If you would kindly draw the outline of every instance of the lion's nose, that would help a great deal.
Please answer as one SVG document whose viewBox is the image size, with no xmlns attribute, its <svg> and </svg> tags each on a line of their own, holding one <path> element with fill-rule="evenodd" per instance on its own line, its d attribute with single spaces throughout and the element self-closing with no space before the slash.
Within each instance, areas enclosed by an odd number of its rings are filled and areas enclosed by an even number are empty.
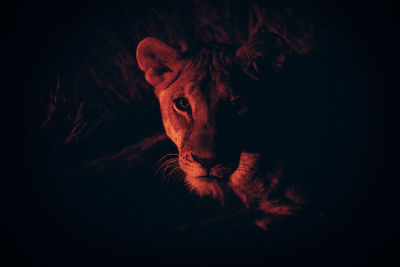
<svg viewBox="0 0 400 267">
<path fill-rule="evenodd" d="M 218 164 L 217 159 L 215 158 L 202 158 L 197 156 L 192 153 L 191 154 L 193 160 L 201 164 L 204 168 L 209 169 Z"/>
</svg>

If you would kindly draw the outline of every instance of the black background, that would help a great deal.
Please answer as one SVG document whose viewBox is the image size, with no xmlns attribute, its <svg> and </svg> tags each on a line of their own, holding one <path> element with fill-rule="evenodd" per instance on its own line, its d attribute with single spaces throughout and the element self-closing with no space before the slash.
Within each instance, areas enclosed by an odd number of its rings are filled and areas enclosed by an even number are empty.
<svg viewBox="0 0 400 267">
<path fill-rule="evenodd" d="M 97 41 L 88 31 L 92 29 L 119 29 L 118 16 L 128 10 L 134 16 L 154 5 L 167 5 L 153 1 L 145 3 L 102 2 L 86 3 L 59 2 L 22 3 L 2 9 L 13 16 L 6 20 L 7 30 L 4 35 L 6 44 L 4 65 L 11 73 L 12 83 L 4 88 L 5 115 L 3 130 L 12 136 L 3 139 L 11 171 L 3 176 L 5 213 L 2 226 L 7 247 L 5 261 L 11 266 L 135 265 L 174 262 L 189 264 L 237 264 L 255 265 L 300 264 L 330 266 L 386 265 L 394 258 L 396 219 L 397 175 L 394 171 L 396 164 L 393 139 L 394 117 L 393 113 L 397 47 L 394 5 L 388 1 L 339 4 L 308 3 L 303 5 L 334 34 L 323 42 L 319 54 L 313 59 L 321 69 L 313 66 L 311 76 L 317 72 L 319 78 L 311 81 L 311 92 L 322 84 L 329 89 L 307 100 L 322 100 L 309 111 L 313 121 L 317 121 L 319 132 L 305 138 L 314 139 L 317 148 L 310 148 L 298 163 L 313 166 L 299 170 L 314 177 L 325 177 L 326 181 L 314 183 L 316 195 L 325 197 L 320 204 L 327 216 L 302 224 L 295 220 L 275 230 L 265 233 L 251 227 L 235 229 L 235 222 L 226 222 L 184 232 L 171 230 L 177 221 L 187 220 L 191 222 L 208 218 L 205 214 L 218 214 L 222 209 L 212 201 L 200 200 L 186 192 L 181 185 L 160 183 L 159 177 L 152 178 L 153 160 L 174 149 L 167 141 L 148 153 L 149 160 L 133 166 L 113 165 L 96 174 L 80 170 L 77 174 L 65 174 L 83 162 L 109 154 L 135 143 L 150 133 L 163 131 L 154 99 L 139 108 L 145 110 L 138 114 L 136 107 L 119 110 L 110 115 L 109 122 L 85 141 L 68 148 L 54 149 L 43 144 L 52 143 L 51 134 L 45 135 L 36 147 L 25 125 L 39 118 L 42 111 L 38 103 L 41 95 L 47 94 L 46 88 L 54 87 L 57 73 L 81 72 L 80 65 L 88 51 L 95 50 Z M 142 102 L 152 98 L 148 93 Z M 127 126 L 128 120 L 137 122 Z M 329 88 L 340 88 L 333 93 Z M 297 82 L 288 81 L 289 86 Z"/>
</svg>

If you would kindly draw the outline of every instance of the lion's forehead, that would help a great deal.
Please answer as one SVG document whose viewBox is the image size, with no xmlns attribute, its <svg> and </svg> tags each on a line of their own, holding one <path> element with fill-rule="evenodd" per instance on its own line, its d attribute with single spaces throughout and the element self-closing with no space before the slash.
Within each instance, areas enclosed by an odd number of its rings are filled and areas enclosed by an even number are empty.
<svg viewBox="0 0 400 267">
<path fill-rule="evenodd" d="M 212 130 L 216 127 L 217 119 L 226 113 L 223 111 L 231 99 L 237 92 L 231 83 L 232 65 L 228 61 L 224 59 L 224 54 L 213 51 L 207 51 L 188 59 L 185 65 L 174 82 L 166 89 L 159 96 L 163 112 L 166 118 L 175 122 L 169 122 L 169 127 L 175 129 L 177 133 L 185 135 L 191 132 L 193 127 Z M 191 106 L 193 120 L 177 122 L 178 116 L 174 116 L 173 105 L 167 104 L 180 97 L 184 97 L 188 99 Z"/>
<path fill-rule="evenodd" d="M 229 97 L 232 93 L 232 87 L 230 83 L 230 77 L 225 73 L 215 71 L 211 72 L 206 69 L 202 69 L 194 67 L 183 71 L 181 77 L 177 79 L 175 86 L 175 90 L 187 96 L 191 96 L 199 98 L 198 100 L 204 99 L 211 100 L 216 100 L 221 98 L 225 98 Z"/>
</svg>

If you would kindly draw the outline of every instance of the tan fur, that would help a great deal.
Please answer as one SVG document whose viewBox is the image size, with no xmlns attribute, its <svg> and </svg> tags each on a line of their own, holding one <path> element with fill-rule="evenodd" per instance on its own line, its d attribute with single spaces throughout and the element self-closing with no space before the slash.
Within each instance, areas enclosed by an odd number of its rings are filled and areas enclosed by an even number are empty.
<svg viewBox="0 0 400 267">
<path fill-rule="evenodd" d="M 194 191 L 200 196 L 210 196 L 223 201 L 226 191 L 233 191 L 242 201 L 247 208 L 262 211 L 267 215 L 255 222 L 265 230 L 271 218 L 268 214 L 279 215 L 291 215 L 298 207 L 294 203 L 301 203 L 299 198 L 293 200 L 291 205 L 283 204 L 277 200 L 272 200 L 269 195 L 278 187 L 281 176 L 280 168 L 269 174 L 260 168 L 260 154 L 245 152 L 240 146 L 242 140 L 236 140 L 235 128 L 220 138 L 220 123 L 234 118 L 239 126 L 240 121 L 247 113 L 247 108 L 243 107 L 230 117 L 222 117 L 232 113 L 227 111 L 221 112 L 221 108 L 229 104 L 231 100 L 239 96 L 237 90 L 231 85 L 233 62 L 238 53 L 228 53 L 224 49 L 214 48 L 202 49 L 196 54 L 185 57 L 181 55 L 169 46 L 154 38 L 146 38 L 138 45 L 137 56 L 139 65 L 146 74 L 146 80 L 155 87 L 155 93 L 160 103 L 163 124 L 168 137 L 174 142 L 179 152 L 179 166 L 186 175 L 185 180 L 190 190 Z M 228 136 L 232 141 L 226 148 L 233 152 L 226 153 L 219 163 L 208 168 L 198 162 L 193 155 L 208 159 L 218 158 L 217 148 Z M 178 98 L 185 98 L 190 104 L 190 111 L 179 110 L 174 103 Z M 210 175 L 216 179 L 200 178 L 206 175 Z M 238 52 L 243 55 L 243 48 Z"/>
</svg>

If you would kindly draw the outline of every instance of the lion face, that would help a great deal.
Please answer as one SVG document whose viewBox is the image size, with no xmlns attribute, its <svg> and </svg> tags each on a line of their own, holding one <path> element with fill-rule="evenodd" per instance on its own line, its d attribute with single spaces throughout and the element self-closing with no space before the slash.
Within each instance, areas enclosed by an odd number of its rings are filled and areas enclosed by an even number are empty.
<svg viewBox="0 0 400 267">
<path fill-rule="evenodd" d="M 228 74 L 217 70 L 209 71 L 210 65 L 207 61 L 218 55 L 212 51 L 208 54 L 204 51 L 189 60 L 183 69 L 181 75 L 167 88 L 158 93 L 164 127 L 168 136 L 176 145 L 179 151 L 179 165 L 186 175 L 186 183 L 200 195 L 212 195 L 216 197 L 222 193 L 224 187 L 229 180 L 230 175 L 237 169 L 241 152 L 241 122 L 245 118 L 247 111 L 239 91 L 235 89 L 231 82 Z M 203 64 L 196 64 L 196 57 L 202 57 Z"/>
<path fill-rule="evenodd" d="M 186 175 L 185 180 L 188 186 L 201 196 L 210 195 L 221 200 L 231 181 L 232 173 L 243 173 L 243 167 L 240 171 L 240 166 L 250 167 L 246 163 L 244 147 L 246 142 L 245 127 L 249 111 L 247 95 L 251 91 L 250 80 L 255 78 L 250 71 L 239 64 L 240 58 L 237 51 L 225 46 L 210 46 L 182 55 L 164 43 L 154 38 L 146 38 L 140 42 L 137 51 L 137 57 L 140 68 L 144 71 L 146 80 L 155 87 L 155 93 L 159 101 L 164 127 L 168 136 L 175 144 L 179 152 L 179 166 Z"/>
</svg>

